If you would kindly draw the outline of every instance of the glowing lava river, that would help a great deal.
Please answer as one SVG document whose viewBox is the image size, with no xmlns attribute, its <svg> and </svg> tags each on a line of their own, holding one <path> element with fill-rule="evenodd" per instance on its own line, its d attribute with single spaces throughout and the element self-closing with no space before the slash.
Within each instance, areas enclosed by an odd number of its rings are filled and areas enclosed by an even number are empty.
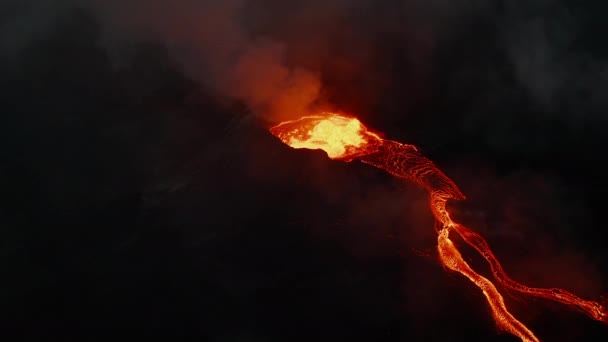
<svg viewBox="0 0 608 342">
<path fill-rule="evenodd" d="M 492 274 L 499 286 L 526 294 L 556 301 L 570 306 L 586 314 L 594 320 L 608 323 L 607 303 L 585 300 L 565 290 L 553 288 L 532 288 L 519 283 L 508 276 L 482 236 L 462 225 L 452 220 L 446 206 L 447 200 L 462 200 L 466 198 L 453 181 L 437 168 L 434 163 L 420 154 L 415 146 L 384 139 L 370 131 L 355 118 L 333 113 L 324 112 L 317 115 L 306 116 L 297 120 L 284 122 L 270 128 L 270 132 L 286 144 L 294 148 L 320 149 L 326 152 L 331 159 L 350 161 L 356 159 L 386 171 L 394 176 L 414 182 L 427 189 L 430 195 L 430 206 L 437 223 L 438 239 L 438 256 L 444 266 L 463 275 L 480 288 L 486 298 L 498 328 L 519 337 L 523 341 L 539 341 L 535 334 L 509 312 L 499 291 L 492 281 L 476 272 L 463 258 L 457 247 L 450 239 L 450 233 L 455 233 L 461 236 L 464 241 L 475 249 L 490 265 Z"/>
</svg>

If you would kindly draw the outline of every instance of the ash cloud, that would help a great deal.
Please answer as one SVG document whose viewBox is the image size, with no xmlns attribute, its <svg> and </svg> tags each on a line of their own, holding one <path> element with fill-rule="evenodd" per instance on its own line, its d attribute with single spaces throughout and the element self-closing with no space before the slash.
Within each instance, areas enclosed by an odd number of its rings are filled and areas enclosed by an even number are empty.
<svg viewBox="0 0 608 342">
<path fill-rule="evenodd" d="M 27 0 L 23 1 L 15 0 L 7 0 L 0 4 L 0 50 L 4 58 L 14 61 L 20 51 L 33 39 L 43 37 L 45 33 L 51 29 L 57 17 L 72 5 L 67 1 L 39 0 Z"/>
<path fill-rule="evenodd" d="M 445 1 L 395 0 L 379 2 L 368 0 L 335 0 L 322 2 L 261 0 L 194 1 L 137 0 L 119 1 L 83 0 L 30 0 L 22 1 L 10 0 L 1 4 L 0 46 L 8 58 L 25 45 L 29 38 L 42 36 L 51 26 L 55 17 L 71 7 L 79 6 L 93 12 L 103 24 L 107 46 L 113 53 L 137 41 L 159 41 L 168 47 L 172 57 L 180 62 L 186 74 L 217 94 L 246 104 L 252 112 L 270 121 L 294 118 L 314 107 L 328 106 L 338 102 L 349 109 L 349 100 L 358 110 L 403 111 L 399 116 L 417 115 L 416 99 L 432 97 L 437 90 L 438 73 L 447 72 L 436 66 L 444 60 L 455 60 L 460 69 L 446 95 L 451 100 L 464 90 L 468 97 L 477 90 L 466 83 L 482 82 L 485 86 L 476 100 L 471 100 L 465 114 L 459 114 L 464 131 L 493 125 L 489 119 L 501 124 L 490 129 L 500 138 L 486 137 L 488 144 L 500 144 L 497 139 L 517 141 L 506 128 L 519 118 L 501 112 L 496 103 L 526 102 L 543 115 L 561 115 L 562 119 L 579 122 L 606 109 L 602 94 L 607 82 L 607 64 L 581 48 L 587 37 L 602 33 L 598 20 L 591 11 L 557 0 L 539 0 L 516 5 L 505 1 Z M 467 55 L 494 54 L 492 64 L 476 65 L 474 72 L 467 69 Z M 397 95 L 390 93 L 392 88 L 401 88 L 409 105 L 399 109 L 391 103 Z M 398 55 L 395 60 L 377 56 L 383 44 L 397 46 L 388 48 Z M 448 50 L 460 39 L 464 39 L 455 55 Z M 509 80 L 502 74 L 501 65 L 509 67 Z M 601 2 L 589 3 L 601 13 Z M 487 76 L 480 74 L 485 67 Z"/>
<path fill-rule="evenodd" d="M 92 6 L 106 24 L 109 40 L 125 39 L 125 32 L 133 38 L 153 40 L 158 39 L 168 47 L 174 58 L 181 62 L 187 74 L 222 96 L 242 101 L 256 114 L 269 119 L 279 120 L 305 112 L 318 96 L 321 86 L 318 72 L 294 65 L 289 65 L 286 60 L 287 45 L 268 36 L 253 34 L 246 29 L 243 23 L 249 3 L 241 0 L 217 1 L 182 1 L 177 4 L 165 1 L 141 1 L 135 0 L 113 4 L 93 0 Z"/>
<path fill-rule="evenodd" d="M 251 3 L 239 0 L 217 1 L 181 1 L 177 3 L 166 1 L 138 1 L 112 2 L 91 0 L 86 1 L 10 1 L 2 5 L 3 24 L 0 33 L 0 46 L 5 56 L 15 59 L 20 51 L 30 40 L 43 37 L 45 32 L 52 29 L 55 20 L 69 9 L 77 6 L 93 12 L 103 25 L 107 47 L 112 52 L 139 41 L 159 42 L 167 46 L 173 58 L 180 62 L 186 74 L 219 95 L 244 102 L 254 113 L 274 120 L 301 115 L 318 97 L 321 86 L 319 72 L 288 64 L 286 60 L 286 44 L 264 35 L 252 35 L 243 25 L 244 12 Z"/>
<path fill-rule="evenodd" d="M 347 97 L 379 97 L 380 87 L 390 81 L 390 70 L 372 77 L 363 74 L 374 74 L 373 64 L 380 62 L 372 56 L 379 34 L 395 34 L 413 45 L 409 53 L 423 59 L 430 56 L 432 43 L 440 22 L 461 18 L 484 7 L 483 2 L 475 1 L 458 6 L 442 1 L 386 1 L 381 4 L 368 0 L 335 0 L 321 3 L 304 1 L 287 3 L 275 0 L 253 1 L 246 0 L 204 1 L 185 0 L 177 2 L 159 0 L 133 0 L 114 2 L 95 0 L 65 0 L 61 1 L 10 1 L 2 5 L 5 21 L 0 39 L 3 50 L 14 53 L 24 46 L 29 38 L 41 36 L 52 27 L 54 18 L 72 7 L 80 7 L 93 12 L 103 25 L 106 44 L 112 54 L 136 41 L 156 41 L 168 46 L 172 57 L 180 62 L 186 74 L 220 96 L 243 102 L 254 113 L 272 122 L 297 117 L 314 107 L 327 106 L 332 93 L 324 83 L 329 78 L 327 73 L 342 74 L 341 85 L 354 87 Z M 412 32 L 407 31 L 416 26 L 423 27 Z"/>
<path fill-rule="evenodd" d="M 504 47 L 505 54 L 511 64 L 513 76 L 539 114 L 559 120 L 566 120 L 569 125 L 580 126 L 590 122 L 605 122 L 608 105 L 602 95 L 608 87 L 608 71 L 607 50 L 595 41 L 606 33 L 606 28 L 598 23 L 602 20 L 598 13 L 605 12 L 606 6 L 602 2 L 592 1 L 583 5 L 556 0 L 533 1 L 525 6 L 510 4 L 505 7 L 500 20 L 503 27 L 499 36 Z"/>
</svg>

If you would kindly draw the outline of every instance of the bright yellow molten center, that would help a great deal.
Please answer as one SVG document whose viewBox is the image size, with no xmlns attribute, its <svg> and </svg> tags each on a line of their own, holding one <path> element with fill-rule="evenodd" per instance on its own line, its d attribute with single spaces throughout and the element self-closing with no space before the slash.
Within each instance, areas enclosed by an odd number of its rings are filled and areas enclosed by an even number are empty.
<svg viewBox="0 0 608 342">
<path fill-rule="evenodd" d="M 271 128 L 271 132 L 278 137 L 286 144 L 293 148 L 300 149 L 320 149 L 326 152 L 330 158 L 334 159 L 343 157 L 359 148 L 366 146 L 370 137 L 379 138 L 378 136 L 368 131 L 361 123 L 358 119 L 339 115 L 332 113 L 323 113 L 320 115 L 306 116 L 297 120 L 285 122 Z"/>
<path fill-rule="evenodd" d="M 360 134 L 361 126 L 360 121 L 356 119 L 348 120 L 338 117 L 333 117 L 319 122 L 312 130 L 308 132 L 309 138 L 305 140 L 301 140 L 296 137 L 292 137 L 288 145 L 294 148 L 321 149 L 325 151 L 331 159 L 342 156 L 346 151 L 346 146 L 360 147 L 365 141 Z"/>
</svg>

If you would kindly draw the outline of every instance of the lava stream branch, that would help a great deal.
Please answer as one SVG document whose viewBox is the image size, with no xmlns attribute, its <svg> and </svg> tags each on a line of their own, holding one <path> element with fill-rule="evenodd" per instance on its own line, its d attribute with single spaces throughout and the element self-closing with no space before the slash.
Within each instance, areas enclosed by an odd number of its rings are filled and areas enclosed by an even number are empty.
<svg viewBox="0 0 608 342">
<path fill-rule="evenodd" d="M 358 158 L 363 162 L 375 166 L 388 172 L 397 177 L 412 181 L 426 188 L 430 194 L 430 205 L 434 216 L 441 227 L 438 232 L 438 252 L 441 262 L 449 269 L 463 275 L 481 289 L 491 309 L 492 315 L 499 329 L 506 331 L 518 337 L 525 342 L 538 342 L 539 340 L 529 329 L 509 312 L 504 302 L 503 297 L 492 282 L 474 271 L 464 259 L 458 249 L 450 239 L 448 234 L 458 225 L 452 220 L 445 206 L 448 199 L 464 199 L 465 197 L 454 183 L 429 160 L 421 155 L 413 146 L 401 144 L 393 141 L 384 140 L 382 145 L 378 146 L 378 151 Z"/>
<path fill-rule="evenodd" d="M 538 342 L 539 340 L 527 327 L 513 316 L 507 309 L 502 296 L 491 281 L 475 272 L 462 257 L 457 248 L 449 238 L 450 228 L 446 227 L 439 231 L 438 242 L 438 249 L 440 258 L 443 264 L 452 271 L 458 272 L 466 277 L 478 287 L 481 289 L 492 310 L 492 315 L 496 323 L 499 328 L 521 338 L 525 342 Z"/>
<path fill-rule="evenodd" d="M 414 182 L 423 187 L 429 192 L 431 210 L 437 222 L 439 260 L 448 268 L 463 275 L 481 289 L 490 307 L 494 319 L 498 327 L 518 337 L 525 342 L 535 342 L 540 340 L 529 329 L 509 312 L 500 293 L 491 281 L 477 273 L 463 258 L 456 246 L 448 237 L 453 230 L 468 244 L 474 248 L 490 265 L 492 274 L 500 286 L 526 294 L 556 301 L 576 308 L 596 320 L 608 323 L 607 301 L 599 302 L 584 300 L 565 290 L 554 288 L 549 289 L 528 287 L 513 280 L 506 273 L 483 237 L 464 226 L 453 221 L 446 207 L 447 200 L 463 200 L 465 197 L 455 183 L 435 166 L 433 162 L 421 155 L 415 146 L 384 139 L 377 134 L 369 131 L 357 119 L 333 113 L 321 113 L 317 115 L 306 116 L 297 120 L 284 122 L 270 129 L 271 133 L 293 148 L 321 149 L 325 151 L 330 158 L 345 161 L 356 159 L 385 171 L 397 177 Z"/>
<path fill-rule="evenodd" d="M 461 236 L 465 242 L 474 248 L 489 264 L 493 275 L 500 285 L 508 289 L 534 296 L 559 302 L 573 307 L 583 312 L 593 319 L 601 322 L 608 323 L 608 314 L 606 304 L 595 301 L 585 300 L 565 290 L 557 288 L 537 288 L 529 287 L 517 282 L 508 276 L 500 263 L 491 250 L 487 242 L 482 236 L 463 225 L 453 222 L 445 206 L 447 199 L 460 200 L 466 198 L 454 183 L 429 160 L 421 155 L 415 147 L 388 140 L 384 140 L 374 153 L 359 157 L 362 162 L 378 167 L 398 177 L 412 181 L 422 186 L 428 190 L 431 196 L 430 203 L 433 214 L 443 227 L 439 232 L 440 238 L 444 230 L 448 232 L 453 230 Z M 482 288 L 477 282 L 466 274 L 457 269 L 449 268 L 458 271 Z M 442 249 L 440 242 L 439 251 L 441 257 Z M 494 312 L 497 307 L 490 303 Z"/>
<path fill-rule="evenodd" d="M 475 249 L 489 263 L 493 275 L 501 285 L 508 289 L 520 292 L 525 294 L 552 300 L 571 306 L 583 312 L 593 319 L 608 324 L 608 314 L 605 301 L 604 303 L 582 299 L 575 295 L 565 290 L 557 288 L 535 288 L 526 286 L 515 281 L 508 276 L 497 259 L 492 252 L 486 240 L 479 234 L 460 224 L 456 224 L 453 229 L 462 237 L 464 241 Z"/>
</svg>

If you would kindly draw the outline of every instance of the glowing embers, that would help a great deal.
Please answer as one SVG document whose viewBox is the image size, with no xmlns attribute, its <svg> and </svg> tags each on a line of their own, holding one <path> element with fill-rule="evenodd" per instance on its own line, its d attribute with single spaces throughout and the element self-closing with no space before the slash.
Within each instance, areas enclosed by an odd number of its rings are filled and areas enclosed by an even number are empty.
<svg viewBox="0 0 608 342">
<path fill-rule="evenodd" d="M 319 149 L 325 151 L 331 159 L 351 159 L 360 154 L 369 153 L 376 142 L 380 142 L 381 138 L 377 135 L 368 131 L 366 127 L 357 119 L 334 113 L 324 112 L 319 114 L 310 116 L 306 116 L 296 120 L 284 122 L 270 129 L 271 133 L 278 137 L 286 144 L 293 148 L 300 149 Z"/>
</svg>

